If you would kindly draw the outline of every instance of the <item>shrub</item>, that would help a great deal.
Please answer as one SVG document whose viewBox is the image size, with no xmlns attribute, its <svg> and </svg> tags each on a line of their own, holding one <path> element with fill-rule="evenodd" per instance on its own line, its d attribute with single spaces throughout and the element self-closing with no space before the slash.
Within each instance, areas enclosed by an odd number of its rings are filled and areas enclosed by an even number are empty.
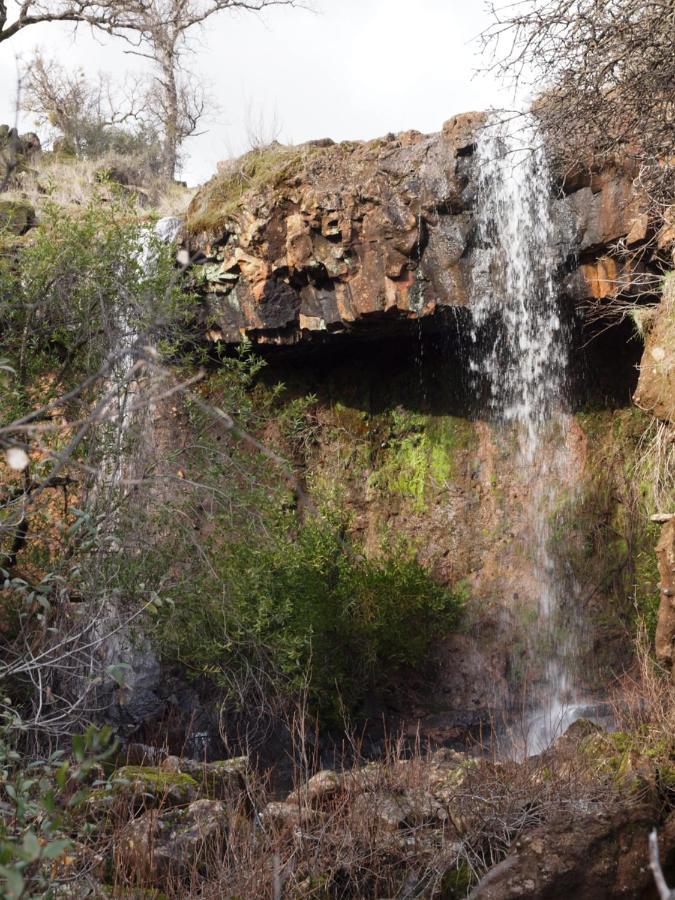
<svg viewBox="0 0 675 900">
<path fill-rule="evenodd" d="M 334 721 L 343 707 L 354 713 L 369 693 L 383 694 L 405 667 L 418 667 L 426 661 L 433 639 L 457 624 L 462 600 L 447 588 L 436 583 L 415 559 L 398 550 L 375 560 L 362 559 L 342 539 L 335 524 L 313 520 L 301 527 L 294 538 L 281 530 L 264 542 L 253 536 L 228 543 L 210 556 L 211 575 L 194 580 L 188 593 L 177 593 L 171 619 L 163 621 L 159 635 L 166 655 L 188 661 L 194 672 L 207 673 L 227 685 L 232 671 L 250 662 L 251 654 L 260 654 L 290 691 L 300 691 L 308 676 L 310 697 L 323 716 Z"/>
<path fill-rule="evenodd" d="M 73 814 L 89 792 L 88 786 L 101 770 L 101 766 L 117 749 L 109 728 L 97 729 L 90 726 L 83 735 L 74 735 L 72 742 L 72 755 L 70 759 L 60 749 L 43 758 L 30 758 L 23 755 L 16 743 L 23 725 L 16 714 L 6 714 L 0 721 L 0 797 L 4 813 L 0 820 L 0 895 L 8 900 L 17 900 L 24 897 L 52 897 L 55 884 L 55 867 L 73 845 L 70 835 L 73 827 Z"/>
<path fill-rule="evenodd" d="M 161 334 L 181 321 L 189 299 L 181 295 L 176 281 L 171 251 L 155 237 L 151 229 L 122 200 L 106 205 L 94 199 L 85 210 L 71 215 L 55 204 L 47 203 L 40 226 L 20 250 L 0 256 L 0 326 L 4 353 L 14 361 L 22 383 L 30 375 L 67 368 L 74 375 L 92 374 L 110 350 L 133 342 L 134 336 L 145 333 Z"/>
</svg>

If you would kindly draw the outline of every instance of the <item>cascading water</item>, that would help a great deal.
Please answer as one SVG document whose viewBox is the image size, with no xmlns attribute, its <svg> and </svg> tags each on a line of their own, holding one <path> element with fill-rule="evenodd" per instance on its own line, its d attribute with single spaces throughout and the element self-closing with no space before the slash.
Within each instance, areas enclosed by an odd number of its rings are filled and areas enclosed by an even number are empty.
<svg viewBox="0 0 675 900">
<path fill-rule="evenodd" d="M 126 442 L 133 421 L 135 405 L 142 406 L 142 380 L 134 375 L 136 362 L 134 355 L 139 336 L 133 324 L 133 311 L 122 305 L 115 311 L 115 334 L 117 355 L 107 386 L 111 400 L 102 412 L 102 420 L 109 425 L 106 443 L 100 464 L 96 488 L 105 485 L 107 489 L 116 491 L 119 487 L 128 464 Z M 166 217 L 141 230 L 136 258 L 142 272 L 150 275 L 157 266 L 159 244 L 174 244 L 177 240 L 184 222 L 178 217 Z M 144 415 L 146 428 L 152 428 L 152 415 Z"/>
<path fill-rule="evenodd" d="M 492 114 L 482 131 L 475 151 L 478 185 L 475 211 L 479 252 L 473 278 L 473 356 L 471 366 L 476 386 L 488 391 L 486 404 L 497 429 L 517 434 L 517 466 L 524 506 L 523 552 L 527 557 L 538 608 L 538 625 L 527 638 L 533 673 L 531 682 L 525 685 L 526 701 L 525 728 L 517 755 L 540 752 L 578 716 L 574 661 L 578 647 L 578 628 L 561 628 L 565 602 L 574 602 L 567 584 L 561 585 L 551 553 L 551 518 L 561 485 L 573 480 L 573 464 L 568 439 L 571 418 L 567 414 L 569 336 L 562 320 L 555 276 L 564 252 L 552 213 L 551 178 L 541 134 L 534 116 Z"/>
</svg>

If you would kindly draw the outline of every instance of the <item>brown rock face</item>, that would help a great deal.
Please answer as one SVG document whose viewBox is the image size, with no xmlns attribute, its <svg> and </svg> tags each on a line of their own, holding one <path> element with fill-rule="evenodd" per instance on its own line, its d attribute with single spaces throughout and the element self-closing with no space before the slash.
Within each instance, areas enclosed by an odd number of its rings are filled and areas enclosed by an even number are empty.
<svg viewBox="0 0 675 900">
<path fill-rule="evenodd" d="M 661 536 L 656 549 L 659 568 L 661 597 L 659 609 L 655 643 L 657 658 L 671 669 L 673 664 L 673 642 L 675 638 L 675 516 L 663 525 Z"/>
<path fill-rule="evenodd" d="M 675 424 L 675 280 L 669 278 L 664 289 L 662 299 L 655 316 L 647 340 L 640 368 L 640 375 L 637 389 L 634 396 L 635 403 L 658 418 Z"/>
<path fill-rule="evenodd" d="M 562 817 L 559 822 L 530 833 L 513 848 L 513 853 L 489 872 L 470 896 L 474 900 L 515 900 L 522 897 L 531 900 L 612 900 L 620 898 L 657 897 L 651 873 L 647 864 L 647 839 L 659 813 L 650 805 L 633 803 L 618 806 L 612 811 Z M 667 868 L 671 867 L 675 851 L 675 820 L 671 816 L 659 832 L 662 860 Z"/>
<path fill-rule="evenodd" d="M 291 344 L 316 342 L 332 335 L 360 332 L 368 335 L 390 333 L 419 318 L 442 321 L 444 309 L 471 305 L 473 267 L 478 253 L 472 214 L 476 185 L 473 151 L 486 115 L 468 112 L 447 121 L 439 134 L 424 135 L 413 131 L 360 143 L 313 142 L 294 148 L 276 144 L 219 167 L 219 174 L 196 195 L 187 218 L 193 248 L 202 264 L 199 277 L 204 299 L 203 317 L 211 335 L 231 344 L 246 338 L 258 344 Z M 627 176 L 610 171 L 556 202 L 560 238 L 582 262 L 567 282 L 571 301 L 615 295 L 620 275 L 615 261 L 600 258 L 610 242 L 629 235 L 637 241 L 646 227 Z"/>
</svg>

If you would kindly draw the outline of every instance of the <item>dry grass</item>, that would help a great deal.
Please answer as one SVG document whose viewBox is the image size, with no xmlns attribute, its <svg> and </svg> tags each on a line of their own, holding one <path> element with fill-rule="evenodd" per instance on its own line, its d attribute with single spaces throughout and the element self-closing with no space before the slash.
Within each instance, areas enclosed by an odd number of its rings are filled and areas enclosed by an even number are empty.
<svg viewBox="0 0 675 900">
<path fill-rule="evenodd" d="M 199 190 L 189 208 L 187 222 L 189 231 L 194 234 L 215 232 L 223 228 L 227 222 L 237 211 L 247 193 L 278 187 L 285 181 L 298 174 L 309 156 L 322 152 L 320 148 L 303 146 L 299 147 L 281 145 L 275 142 L 267 146 L 254 149 L 240 157 L 218 167 L 220 172 Z"/>
<path fill-rule="evenodd" d="M 675 504 L 675 426 L 671 423 L 653 418 L 640 439 L 633 475 L 638 483 L 647 483 L 650 487 L 650 507 L 653 512 L 664 513 L 673 512 L 673 504 Z"/>
<path fill-rule="evenodd" d="M 183 215 L 194 193 L 177 183 L 168 184 L 164 178 L 153 171 L 141 157 L 132 157 L 111 153 L 97 160 L 87 160 L 64 158 L 52 153 L 46 153 L 37 159 L 29 170 L 16 174 L 12 188 L 4 194 L 7 198 L 28 200 L 38 211 L 48 200 L 70 211 L 88 205 L 96 195 L 102 198 L 125 197 L 133 204 L 150 215 Z M 126 183 L 120 185 L 115 183 L 119 177 Z"/>
<path fill-rule="evenodd" d="M 189 865 L 173 872 L 156 866 L 151 839 L 149 853 L 134 853 L 128 844 L 134 821 L 149 809 L 134 796 L 112 808 L 105 822 L 81 850 L 80 863 L 89 880 L 105 880 L 113 897 L 135 897 L 135 892 L 159 890 L 168 898 L 233 898 L 271 900 L 286 898 L 358 898 L 427 897 L 462 898 L 484 873 L 507 855 L 510 847 L 525 831 L 607 799 L 607 781 L 591 777 L 587 759 L 572 747 L 520 764 L 470 757 L 443 750 L 433 754 L 390 739 L 381 762 L 366 764 L 360 759 L 327 778 L 328 786 L 320 790 L 304 780 L 303 752 L 295 774 L 300 784 L 284 801 L 272 803 L 268 778 L 250 773 L 245 789 L 226 803 L 226 824 L 219 839 L 206 838 L 191 852 Z M 151 815 L 158 818 L 166 811 L 161 798 Z"/>
<path fill-rule="evenodd" d="M 663 750 L 669 753 L 675 750 L 675 688 L 670 673 L 655 660 L 645 624 L 640 623 L 635 644 L 635 660 L 632 669 L 622 677 L 612 697 L 613 715 L 617 729 L 626 733 L 640 735 L 646 745 L 664 742 Z"/>
</svg>

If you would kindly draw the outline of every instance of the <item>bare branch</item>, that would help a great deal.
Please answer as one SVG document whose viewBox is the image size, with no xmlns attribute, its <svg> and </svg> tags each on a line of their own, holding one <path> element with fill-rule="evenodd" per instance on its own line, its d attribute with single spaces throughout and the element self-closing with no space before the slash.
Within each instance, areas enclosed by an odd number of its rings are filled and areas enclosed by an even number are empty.
<svg viewBox="0 0 675 900">
<path fill-rule="evenodd" d="M 660 900 L 674 900 L 675 896 L 675 891 L 671 891 L 667 884 L 660 862 L 659 855 L 657 830 L 653 829 L 649 836 L 649 852 L 650 866 L 656 885 L 659 894 Z"/>
</svg>

